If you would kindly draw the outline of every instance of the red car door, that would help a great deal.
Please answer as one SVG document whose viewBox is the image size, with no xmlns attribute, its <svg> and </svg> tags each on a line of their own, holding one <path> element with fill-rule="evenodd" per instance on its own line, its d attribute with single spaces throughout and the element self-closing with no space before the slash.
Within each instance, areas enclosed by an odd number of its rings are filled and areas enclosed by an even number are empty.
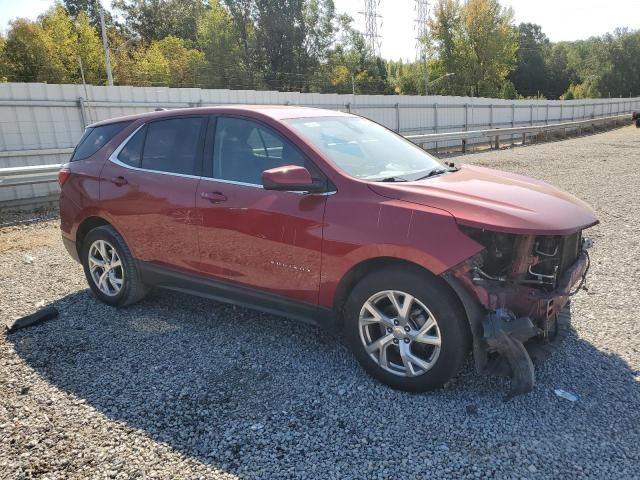
<svg viewBox="0 0 640 480">
<path fill-rule="evenodd" d="M 317 304 L 321 265 L 322 229 L 326 195 L 307 195 L 293 192 L 264 190 L 261 185 L 261 173 L 267 169 L 291 164 L 309 167 L 307 159 L 290 143 L 270 128 L 248 119 L 229 117 L 218 117 L 216 124 L 212 154 L 204 159 L 205 171 L 213 172 L 210 178 L 203 178 L 198 187 L 196 204 L 203 223 L 198 230 L 203 273 L 232 282 L 312 304 Z M 213 135 L 212 128 L 207 135 Z"/>
<path fill-rule="evenodd" d="M 154 121 L 140 127 L 114 152 L 106 163 L 101 174 L 101 199 L 115 226 L 124 237 L 133 254 L 137 259 L 185 270 L 197 270 L 199 263 L 199 251 L 197 239 L 197 219 L 195 207 L 195 196 L 199 179 L 202 156 L 202 147 L 207 117 L 183 117 Z"/>
</svg>

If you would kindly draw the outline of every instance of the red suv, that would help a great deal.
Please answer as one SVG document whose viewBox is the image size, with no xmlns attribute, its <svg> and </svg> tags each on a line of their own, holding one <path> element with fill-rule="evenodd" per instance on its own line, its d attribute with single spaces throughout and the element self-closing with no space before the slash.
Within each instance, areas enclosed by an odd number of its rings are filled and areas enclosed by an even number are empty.
<svg viewBox="0 0 640 480">
<path fill-rule="evenodd" d="M 472 348 L 477 370 L 509 372 L 522 392 L 532 387 L 531 352 L 556 338 L 566 324 L 568 301 L 585 277 L 589 262 L 581 232 L 598 222 L 589 205 L 541 181 L 480 167 L 443 164 L 422 149 L 380 125 L 352 114 L 308 108 L 276 106 L 248 106 L 185 109 L 148 113 L 99 122 L 89 126 L 59 177 L 62 237 L 68 252 L 83 265 L 90 288 L 99 300 L 119 308 L 141 300 L 152 286 L 188 292 L 342 330 L 359 362 L 373 376 L 392 387 L 420 392 L 440 386 L 458 372 Z"/>
</svg>

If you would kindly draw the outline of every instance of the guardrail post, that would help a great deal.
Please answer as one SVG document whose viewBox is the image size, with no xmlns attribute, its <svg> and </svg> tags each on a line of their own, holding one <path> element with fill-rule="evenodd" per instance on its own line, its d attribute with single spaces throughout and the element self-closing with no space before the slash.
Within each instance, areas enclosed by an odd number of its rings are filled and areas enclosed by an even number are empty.
<svg viewBox="0 0 640 480">
<path fill-rule="evenodd" d="M 533 110 L 533 104 L 530 104 L 530 126 L 532 126 L 534 125 Z"/>
<path fill-rule="evenodd" d="M 433 107 L 434 109 L 434 133 L 439 133 L 439 116 L 438 105 L 436 102 Z"/>
<path fill-rule="evenodd" d="M 400 110 L 399 103 L 397 103 L 395 104 L 396 116 L 396 132 L 399 133 L 400 131 Z"/>
<path fill-rule="evenodd" d="M 436 102 L 434 105 L 434 133 L 439 133 L 439 116 L 438 105 Z M 434 144 L 436 155 L 438 152 L 438 142 L 435 142 L 435 146 Z"/>
<path fill-rule="evenodd" d="M 468 131 L 468 123 L 469 125 L 468 118 L 468 113 L 469 105 L 470 104 L 466 103 L 464 105 L 464 113 L 465 117 L 464 124 L 464 131 Z"/>
<path fill-rule="evenodd" d="M 549 123 L 549 105 L 547 102 L 546 106 L 545 121 L 545 125 L 548 125 Z"/>
<path fill-rule="evenodd" d="M 511 106 L 511 125 L 513 129 L 515 126 L 515 103 L 512 103 Z M 511 138 L 511 145 L 513 145 L 514 141 L 514 136 L 512 133 Z"/>
<path fill-rule="evenodd" d="M 469 129 L 469 104 L 465 102 L 464 107 L 464 131 L 468 131 Z M 467 144 L 466 139 L 462 139 L 462 152 L 466 154 L 466 148 Z"/>
</svg>

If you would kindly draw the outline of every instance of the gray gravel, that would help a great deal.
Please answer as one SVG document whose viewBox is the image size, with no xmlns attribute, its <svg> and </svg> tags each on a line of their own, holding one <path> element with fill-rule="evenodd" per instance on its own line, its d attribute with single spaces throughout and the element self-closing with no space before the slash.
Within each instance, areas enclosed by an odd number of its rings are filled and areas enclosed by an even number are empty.
<svg viewBox="0 0 640 480">
<path fill-rule="evenodd" d="M 470 366 L 443 390 L 419 395 L 395 392 L 371 380 L 363 373 L 339 338 L 287 320 L 184 295 L 162 292 L 129 309 L 118 311 L 97 303 L 89 294 L 80 267 L 67 256 L 59 240 L 56 221 L 0 228 L 0 314 L 4 320 L 32 312 L 38 304 L 52 304 L 61 309 L 59 319 L 9 335 L 0 335 L 0 478 L 454 478 L 637 478 L 640 472 L 640 289 L 637 283 L 640 278 L 640 131 L 630 127 L 578 139 L 461 157 L 456 160 L 494 166 L 543 178 L 594 204 L 603 223 L 589 232 L 596 242 L 588 294 L 582 292 L 574 301 L 575 330 L 558 353 L 538 371 L 537 388 L 529 395 L 504 404 L 502 397 L 508 385 L 504 380 L 478 377 Z M 575 403 L 553 394 L 558 387 L 579 396 Z"/>
</svg>

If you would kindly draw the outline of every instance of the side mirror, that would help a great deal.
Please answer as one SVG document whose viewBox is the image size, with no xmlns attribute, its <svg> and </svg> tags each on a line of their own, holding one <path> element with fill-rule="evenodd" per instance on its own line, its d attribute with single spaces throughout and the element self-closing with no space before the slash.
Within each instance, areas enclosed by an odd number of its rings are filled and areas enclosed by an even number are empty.
<svg viewBox="0 0 640 480">
<path fill-rule="evenodd" d="M 262 173 L 262 184 L 265 190 L 288 191 L 292 191 L 316 193 L 324 191 L 325 185 L 321 182 L 314 182 L 310 173 L 306 168 L 293 165 L 288 165 L 267 170 Z"/>
</svg>

